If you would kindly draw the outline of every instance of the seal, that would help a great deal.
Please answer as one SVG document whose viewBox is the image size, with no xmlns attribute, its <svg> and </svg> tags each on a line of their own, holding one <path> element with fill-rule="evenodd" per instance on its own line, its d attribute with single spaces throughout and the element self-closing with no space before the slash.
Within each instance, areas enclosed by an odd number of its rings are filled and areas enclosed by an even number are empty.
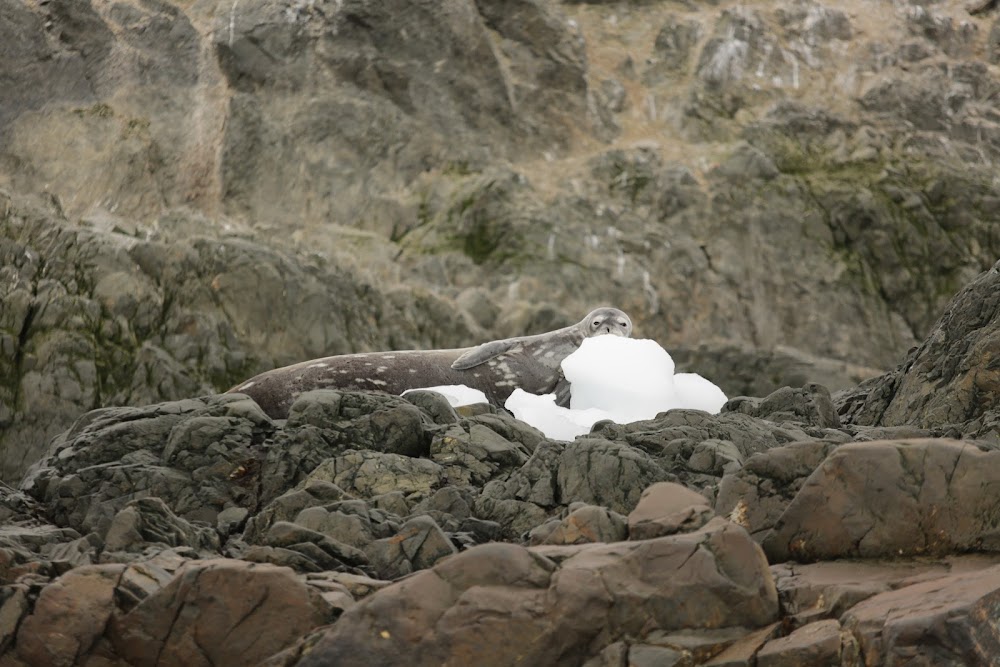
<svg viewBox="0 0 1000 667">
<path fill-rule="evenodd" d="M 397 395 L 407 390 L 433 386 L 462 384 L 483 391 L 492 404 L 502 405 L 516 387 L 533 394 L 557 393 L 557 404 L 568 408 L 570 395 L 569 385 L 562 373 L 561 362 L 588 337 L 607 334 L 628 337 L 633 333 L 631 319 L 617 308 L 603 307 L 594 310 L 577 324 L 550 332 L 487 342 L 476 347 L 439 350 L 412 350 L 339 355 L 307 361 L 262 373 L 231 388 L 227 393 L 243 393 L 254 399 L 268 416 L 277 419 L 287 418 L 291 405 L 300 394 L 315 389 L 333 389 L 378 391 Z"/>
</svg>

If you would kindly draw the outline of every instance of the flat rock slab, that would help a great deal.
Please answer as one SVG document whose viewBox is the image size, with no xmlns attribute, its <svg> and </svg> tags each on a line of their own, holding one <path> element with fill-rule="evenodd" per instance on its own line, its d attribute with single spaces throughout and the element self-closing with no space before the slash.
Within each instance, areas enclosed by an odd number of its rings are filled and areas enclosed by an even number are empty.
<svg viewBox="0 0 1000 667">
<path fill-rule="evenodd" d="M 1000 616 L 996 613 L 1000 603 L 1000 565 L 988 569 L 954 575 L 916 584 L 874 596 L 850 609 L 841 619 L 842 626 L 851 632 L 858 641 L 864 665 L 879 665 L 924 664 L 929 665 L 995 665 L 1000 652 Z"/>
<path fill-rule="evenodd" d="M 838 667 L 841 663 L 841 628 L 838 621 L 830 619 L 808 624 L 796 630 L 787 636 L 771 640 L 761 648 L 757 655 L 757 667 L 797 667 L 803 665 L 814 667 Z"/>
<path fill-rule="evenodd" d="M 1000 554 L 971 554 L 948 557 L 940 560 L 914 559 L 895 561 L 867 561 L 847 560 L 802 564 L 789 562 L 770 566 L 787 622 L 799 625 L 822 619 L 837 618 L 859 603 L 876 595 L 914 584 L 965 573 L 981 571 L 1000 564 Z"/>
<path fill-rule="evenodd" d="M 880 558 L 1000 550 L 1000 450 L 984 451 L 971 443 L 945 439 L 925 439 L 842 444 L 807 479 L 762 544 L 771 563 L 793 560 L 804 562 L 842 558 Z"/>
</svg>

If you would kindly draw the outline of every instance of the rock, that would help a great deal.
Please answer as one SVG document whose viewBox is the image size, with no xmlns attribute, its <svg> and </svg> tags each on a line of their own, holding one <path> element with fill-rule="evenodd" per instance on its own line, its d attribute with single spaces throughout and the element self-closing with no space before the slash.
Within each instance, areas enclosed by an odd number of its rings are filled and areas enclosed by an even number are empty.
<svg viewBox="0 0 1000 667">
<path fill-rule="evenodd" d="M 423 413 L 427 415 L 437 424 L 453 424 L 459 421 L 459 416 L 455 409 L 443 395 L 435 391 L 419 390 L 413 390 L 405 393 L 403 398 L 418 407 Z"/>
<path fill-rule="evenodd" d="M 300 395 L 291 406 L 286 427 L 291 428 L 313 427 L 322 430 L 323 438 L 333 447 L 340 446 L 381 451 L 417 457 L 429 453 L 430 439 L 424 428 L 425 418 L 420 410 L 404 399 L 371 393 L 315 390 Z"/>
<path fill-rule="evenodd" d="M 757 664 L 761 667 L 792 667 L 806 664 L 818 667 L 839 667 L 841 663 L 841 630 L 839 622 L 831 619 L 808 624 L 793 631 L 790 635 L 768 641 L 757 654 Z"/>
<path fill-rule="evenodd" d="M 803 561 L 837 558 L 948 554 L 973 550 L 1000 551 L 995 520 L 997 499 L 980 491 L 998 482 L 1000 451 L 979 449 L 975 444 L 943 439 L 873 442 L 841 445 L 809 477 L 762 544 L 772 563 L 792 559 Z"/>
<path fill-rule="evenodd" d="M 786 347 L 764 350 L 749 345 L 731 344 L 714 344 L 702 341 L 690 344 L 679 344 L 670 350 L 677 372 L 692 371 L 709 378 L 732 397 L 765 397 L 784 386 L 801 387 L 813 382 L 835 391 L 854 388 L 858 383 L 883 374 L 883 368 L 866 366 L 855 361 L 824 356 Z"/>
<path fill-rule="evenodd" d="M 0 652 L 7 654 L 14 642 L 17 630 L 22 620 L 31 610 L 28 597 L 29 589 L 26 584 L 4 586 L 0 591 Z"/>
<path fill-rule="evenodd" d="M 954 298 L 923 344 L 913 351 L 902 365 L 884 376 L 870 380 L 851 393 L 840 398 L 839 409 L 853 423 L 867 425 L 932 427 L 953 424 L 969 424 L 963 431 L 978 437 L 991 433 L 993 440 L 1000 436 L 983 420 L 997 410 L 996 391 L 997 373 L 989 361 L 996 355 L 1000 314 L 1000 262 L 980 275 Z"/>
<path fill-rule="evenodd" d="M 607 542 L 619 542 L 627 537 L 626 517 L 605 508 L 581 503 L 569 512 L 563 519 L 553 519 L 530 531 L 527 542 L 532 545 L 542 544 L 561 545 Z"/>
<path fill-rule="evenodd" d="M 515 469 L 525 463 L 530 455 L 530 450 L 520 442 L 512 442 L 484 424 L 476 423 L 464 423 L 435 434 L 430 446 L 431 459 L 444 466 L 452 466 L 458 463 L 461 468 L 468 470 L 469 481 L 478 485 L 484 484 L 500 472 Z"/>
<path fill-rule="evenodd" d="M 682 486 L 667 482 L 659 482 L 644 490 L 635 508 L 628 516 L 628 534 L 630 540 L 641 540 L 695 530 L 705 525 L 715 514 L 705 497 Z"/>
<path fill-rule="evenodd" d="M 546 508 L 554 508 L 561 502 L 568 503 L 577 501 L 601 505 L 617 512 L 629 511 L 638 500 L 639 492 L 635 489 L 664 478 L 667 474 L 653 460 L 642 452 L 618 443 L 596 438 L 582 438 L 570 443 L 543 442 L 520 469 L 487 484 L 482 491 L 486 498 L 524 500 Z"/>
<path fill-rule="evenodd" d="M 36 600 L 31 614 L 24 618 L 17 631 L 16 656 L 28 664 L 69 665 L 79 664 L 103 634 L 114 610 L 113 598 L 116 586 L 125 566 L 121 565 L 95 565 L 75 568 L 44 588 Z"/>
<path fill-rule="evenodd" d="M 121 574 L 116 586 L 115 595 L 117 611 L 126 613 L 151 595 L 157 592 L 170 582 L 174 574 L 184 561 L 180 559 L 175 560 L 172 556 L 176 556 L 168 551 L 159 553 L 152 558 L 129 564 Z"/>
<path fill-rule="evenodd" d="M 10 664 L 515 663 L 613 665 L 667 663 L 988 664 L 994 655 L 996 539 L 993 463 L 1000 436 L 996 367 L 1000 128 L 996 107 L 997 24 L 986 4 L 903 3 L 875 14 L 812 0 L 675 8 L 640 2 L 595 7 L 517 0 L 191 3 L 44 0 L 0 6 L 0 253 L 0 478 L 25 492 L 0 489 L 0 651 Z M 637 333 L 669 348 L 679 368 L 709 377 L 734 397 L 720 416 L 678 409 L 632 425 L 603 424 L 573 443 L 553 442 L 493 405 L 452 408 L 434 398 L 323 391 L 301 397 L 289 420 L 272 420 L 250 400 L 212 394 L 268 368 L 347 351 L 460 347 L 569 325 L 596 303 L 612 303 L 633 315 Z M 767 568 L 756 541 L 779 563 Z M 687 497 L 664 508 L 660 495 Z"/>
<path fill-rule="evenodd" d="M 343 498 L 347 495 L 340 487 L 328 481 L 322 480 L 314 480 L 298 488 L 288 491 L 276 498 L 249 519 L 243 534 L 244 539 L 251 543 L 259 542 L 273 523 L 277 521 L 290 521 L 296 518 L 303 509 L 327 505 Z"/>
<path fill-rule="evenodd" d="M 253 405 L 248 399 L 222 396 L 153 405 L 141 408 L 111 408 L 89 413 L 53 443 L 50 455 L 26 480 L 23 487 L 35 497 L 49 503 L 54 520 L 83 532 L 95 531 L 104 535 L 117 514 L 132 500 L 152 494 L 161 500 L 169 510 L 184 520 L 215 522 L 218 512 L 228 505 L 251 505 L 257 500 L 253 469 L 260 456 L 258 446 L 271 429 L 261 412 L 247 408 Z M 155 508 L 143 506 L 148 514 Z"/>
<path fill-rule="evenodd" d="M 651 667 L 660 666 L 669 667 L 682 664 L 685 656 L 682 652 L 670 648 L 645 644 L 632 644 L 628 650 L 628 665 L 638 667 Z"/>
<path fill-rule="evenodd" d="M 441 559 L 458 552 L 434 520 L 428 516 L 416 516 L 407 521 L 395 536 L 373 542 L 369 549 L 374 570 L 381 578 L 394 579 L 418 570 L 429 568 Z"/>
<path fill-rule="evenodd" d="M 186 546 L 207 555 L 217 555 L 219 548 L 219 537 L 213 528 L 202 525 L 195 525 L 174 515 L 163 501 L 157 498 L 144 498 L 129 502 L 112 520 L 104 537 L 105 549 L 112 551 L 134 551 L 143 549 L 150 543 L 161 544 L 171 547 Z"/>
<path fill-rule="evenodd" d="M 777 633 L 780 624 L 774 623 L 746 635 L 727 647 L 721 652 L 705 663 L 706 667 L 749 667 L 754 666 L 758 652 L 763 645 Z"/>
<path fill-rule="evenodd" d="M 300 581 L 289 569 L 229 560 L 194 561 L 178 572 L 172 582 L 116 621 L 109 633 L 118 655 L 133 665 L 154 665 L 162 661 L 188 665 L 239 664 L 255 663 L 285 648 L 304 632 L 328 622 L 333 614 L 330 606 L 317 592 Z"/>
<path fill-rule="evenodd" d="M 724 475 L 738 470 L 742 461 L 755 452 L 764 451 L 780 444 L 802 440 L 811 440 L 820 433 L 811 435 L 791 421 L 779 425 L 741 415 L 727 413 L 715 417 L 695 410 L 672 410 L 652 420 L 624 425 L 617 425 L 607 422 L 597 424 L 592 435 L 600 435 L 651 453 L 663 469 L 670 471 L 662 480 L 681 483 L 691 488 L 712 492 Z"/>
<path fill-rule="evenodd" d="M 821 385 L 810 383 L 799 389 L 785 387 L 775 391 L 759 401 L 738 399 L 733 400 L 727 409 L 776 422 L 788 421 L 803 422 L 824 429 L 839 429 L 841 424 L 828 390 Z"/>
<path fill-rule="evenodd" d="M 666 22 L 657 34 L 654 44 L 654 52 L 657 59 L 644 76 L 649 77 L 655 72 L 678 73 L 685 69 L 692 56 L 702 31 L 701 24 L 693 20 L 685 20 L 676 15 L 668 15 Z"/>
<path fill-rule="evenodd" d="M 238 507 L 229 507 L 220 512 L 217 519 L 217 529 L 220 535 L 224 537 L 229 535 L 237 530 L 242 529 L 249 515 L 249 509 Z"/>
<path fill-rule="evenodd" d="M 442 466 L 429 460 L 379 452 L 349 450 L 341 456 L 325 460 L 306 477 L 306 485 L 315 481 L 328 481 L 357 496 L 368 498 L 393 491 L 402 491 L 407 497 L 428 495 L 443 483 L 444 473 Z"/>
<path fill-rule="evenodd" d="M 318 570 L 335 570 L 346 566 L 367 564 L 368 559 L 361 550 L 339 542 L 327 536 L 292 523 L 284 522 L 276 522 L 269 529 L 266 539 L 269 546 L 284 548 L 302 552 L 309 558 L 317 562 Z"/>
<path fill-rule="evenodd" d="M 916 655 L 932 664 L 989 664 L 1000 650 L 997 638 L 997 620 L 993 611 L 1000 582 L 1000 566 L 984 570 L 950 576 L 908 586 L 874 596 L 850 609 L 842 618 L 842 625 L 857 639 L 864 664 L 890 664 Z"/>
<path fill-rule="evenodd" d="M 747 529 L 756 541 L 760 542 L 767 537 L 789 504 L 797 494 L 805 481 L 839 444 L 830 442 L 814 441 L 795 443 L 773 448 L 751 456 L 740 470 L 725 476 L 721 479 L 715 504 L 715 511 Z"/>
<path fill-rule="evenodd" d="M 534 552 L 512 545 L 497 544 L 475 547 L 382 590 L 354 606 L 320 636 L 310 639 L 309 651 L 290 652 L 291 664 L 357 664 L 398 660 L 404 654 L 411 665 L 440 664 L 457 655 L 481 665 L 512 664 L 519 659 L 535 664 L 554 664 L 560 660 L 582 662 L 591 646 L 595 652 L 626 637 L 642 637 L 657 629 L 751 627 L 767 624 L 777 616 L 777 599 L 761 553 L 742 529 L 719 521 L 696 532 L 638 542 L 566 547 L 540 547 Z M 522 640 L 490 645 L 484 639 L 501 632 Z M 558 564 L 541 554 L 572 549 Z M 634 612 L 621 614 L 616 611 L 635 603 Z M 373 644 L 363 638 L 378 635 L 384 640 Z"/>
</svg>

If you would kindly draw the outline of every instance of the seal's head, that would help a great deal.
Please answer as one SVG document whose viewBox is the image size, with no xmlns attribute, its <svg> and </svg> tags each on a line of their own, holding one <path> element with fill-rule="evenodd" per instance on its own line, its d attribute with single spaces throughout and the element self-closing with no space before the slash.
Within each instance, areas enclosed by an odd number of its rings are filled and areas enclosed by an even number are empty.
<svg viewBox="0 0 1000 667">
<path fill-rule="evenodd" d="M 630 319 L 623 311 L 609 307 L 603 307 L 594 310 L 588 314 L 580 324 L 588 337 L 607 334 L 625 337 L 630 337 L 632 330 L 632 324 Z"/>
</svg>

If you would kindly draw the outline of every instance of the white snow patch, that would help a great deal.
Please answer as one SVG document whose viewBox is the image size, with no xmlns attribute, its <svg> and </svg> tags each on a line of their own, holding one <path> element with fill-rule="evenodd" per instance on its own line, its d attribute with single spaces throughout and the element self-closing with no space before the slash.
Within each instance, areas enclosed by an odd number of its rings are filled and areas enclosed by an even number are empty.
<svg viewBox="0 0 1000 667">
<path fill-rule="evenodd" d="M 403 391 L 403 396 L 412 391 L 434 391 L 443 395 L 452 407 L 458 407 L 480 403 L 488 403 L 488 399 L 482 391 L 462 385 L 441 385 L 437 386 L 424 387 Z"/>
<path fill-rule="evenodd" d="M 694 373 L 674 374 L 675 365 L 669 354 L 655 341 L 606 335 L 585 339 L 577 351 L 567 357 L 562 363 L 564 373 L 571 386 L 570 409 L 555 406 L 555 395 L 535 396 L 517 389 L 504 404 L 516 417 L 538 428 L 550 438 L 569 439 L 588 433 L 595 422 L 606 419 L 622 423 L 654 418 L 660 412 L 677 408 L 697 409 L 715 414 L 719 412 L 727 399 L 724 393 L 710 381 Z"/>
<path fill-rule="evenodd" d="M 700 375 L 693 373 L 678 373 L 673 376 L 674 388 L 679 401 L 684 408 L 701 410 L 717 415 L 728 399 L 724 392 L 716 385 Z"/>
<path fill-rule="evenodd" d="M 583 409 L 569 409 L 555 405 L 556 394 L 537 395 L 528 393 L 517 387 L 505 403 L 505 406 L 516 418 L 529 424 L 542 431 L 547 437 L 559 440 L 572 440 L 578 436 L 589 433 L 593 424 L 600 420 L 613 418 L 611 413 L 597 408 Z"/>
</svg>

